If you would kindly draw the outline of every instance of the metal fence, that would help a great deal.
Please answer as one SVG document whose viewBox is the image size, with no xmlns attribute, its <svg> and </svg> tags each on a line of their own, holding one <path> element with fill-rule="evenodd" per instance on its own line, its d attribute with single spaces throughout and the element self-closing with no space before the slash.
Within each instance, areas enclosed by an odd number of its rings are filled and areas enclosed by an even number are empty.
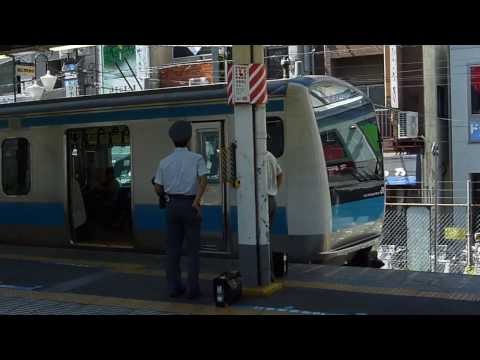
<svg viewBox="0 0 480 360">
<path fill-rule="evenodd" d="M 459 273 L 480 274 L 480 253 L 476 238 L 480 238 L 480 205 L 472 201 L 472 193 L 476 192 L 477 186 L 468 181 L 462 184 L 452 182 L 439 184 L 436 189 L 419 189 L 406 195 L 401 193 L 400 189 L 391 188 L 386 190 L 387 198 L 382 239 L 378 249 L 378 256 L 386 264 L 385 268 L 401 270 L 426 271 L 448 273 Z"/>
<path fill-rule="evenodd" d="M 378 108 L 374 111 L 376 112 L 379 129 L 381 136 L 382 139 L 393 138 L 394 136 L 393 118 L 391 109 L 382 108 Z"/>
</svg>

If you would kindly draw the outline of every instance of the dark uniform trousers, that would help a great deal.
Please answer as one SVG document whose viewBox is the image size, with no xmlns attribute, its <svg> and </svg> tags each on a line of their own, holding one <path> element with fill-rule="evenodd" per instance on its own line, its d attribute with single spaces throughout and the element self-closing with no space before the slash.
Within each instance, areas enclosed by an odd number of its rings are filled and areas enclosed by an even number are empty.
<svg viewBox="0 0 480 360">
<path fill-rule="evenodd" d="M 167 224 L 167 276 L 168 288 L 170 292 L 174 291 L 178 291 L 182 289 L 180 263 L 183 241 L 185 238 L 188 257 L 188 288 L 190 292 L 194 292 L 199 291 L 199 266 L 200 234 L 201 218 L 196 209 L 192 207 L 194 197 L 179 197 L 171 196 L 166 208 Z"/>
<path fill-rule="evenodd" d="M 270 234 L 270 254 L 271 274 L 272 280 L 273 282 L 274 274 L 273 253 L 273 244 L 271 243 L 272 239 L 271 235 L 275 216 L 277 205 L 276 206 L 276 201 L 274 196 L 269 195 L 268 198 L 269 214 Z"/>
<path fill-rule="evenodd" d="M 274 196 L 269 195 L 268 197 L 269 215 L 270 230 L 272 228 L 276 211 L 277 205 L 276 206 L 276 201 Z"/>
</svg>

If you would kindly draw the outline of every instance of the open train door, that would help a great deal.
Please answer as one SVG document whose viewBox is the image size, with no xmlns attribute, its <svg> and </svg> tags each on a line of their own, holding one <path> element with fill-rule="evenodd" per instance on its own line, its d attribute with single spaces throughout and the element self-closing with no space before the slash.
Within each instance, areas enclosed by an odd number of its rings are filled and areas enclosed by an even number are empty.
<svg viewBox="0 0 480 360">
<path fill-rule="evenodd" d="M 131 184 L 132 186 L 130 136 L 128 126 L 117 126 L 88 127 L 70 129 L 66 131 L 66 139 L 68 198 L 68 210 L 72 242 L 76 245 L 102 247 L 125 248 L 133 248 L 132 213 Z"/>
<path fill-rule="evenodd" d="M 225 180 L 222 175 L 223 173 L 223 153 L 221 150 L 225 144 L 224 131 L 224 125 L 223 121 L 209 121 L 205 122 L 196 122 L 192 123 L 193 132 L 191 143 L 191 150 L 202 155 L 204 157 L 209 174 L 207 175 L 208 185 L 202 201 L 201 251 L 211 253 L 229 253 L 231 248 L 228 243 L 227 230 L 228 225 L 227 216 L 227 189 Z"/>
</svg>

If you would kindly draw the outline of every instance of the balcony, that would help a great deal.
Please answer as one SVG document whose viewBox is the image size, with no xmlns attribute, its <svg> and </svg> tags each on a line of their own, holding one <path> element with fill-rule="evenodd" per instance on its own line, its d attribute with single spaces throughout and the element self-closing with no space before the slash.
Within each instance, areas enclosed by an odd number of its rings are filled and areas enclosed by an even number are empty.
<svg viewBox="0 0 480 360">
<path fill-rule="evenodd" d="M 415 138 L 409 138 L 407 139 L 398 137 L 398 118 L 399 110 L 392 109 L 376 108 L 377 121 L 382 140 L 383 152 L 398 152 L 417 153 L 424 147 L 423 139 L 419 137 Z"/>
</svg>

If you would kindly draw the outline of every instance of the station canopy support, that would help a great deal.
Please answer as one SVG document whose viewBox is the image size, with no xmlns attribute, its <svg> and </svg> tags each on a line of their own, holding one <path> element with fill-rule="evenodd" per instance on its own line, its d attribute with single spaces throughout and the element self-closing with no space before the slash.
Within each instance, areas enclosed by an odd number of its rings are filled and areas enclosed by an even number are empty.
<svg viewBox="0 0 480 360">
<path fill-rule="evenodd" d="M 266 103 L 234 103 L 235 131 L 235 140 L 237 145 L 236 164 L 237 176 L 240 183 L 237 191 L 239 256 L 240 270 L 245 288 L 264 288 L 271 286 L 271 259 L 270 252 L 267 184 L 265 165 L 266 142 L 267 138 L 266 123 Z M 264 45 L 233 45 L 233 66 L 238 65 L 264 64 Z"/>
</svg>

